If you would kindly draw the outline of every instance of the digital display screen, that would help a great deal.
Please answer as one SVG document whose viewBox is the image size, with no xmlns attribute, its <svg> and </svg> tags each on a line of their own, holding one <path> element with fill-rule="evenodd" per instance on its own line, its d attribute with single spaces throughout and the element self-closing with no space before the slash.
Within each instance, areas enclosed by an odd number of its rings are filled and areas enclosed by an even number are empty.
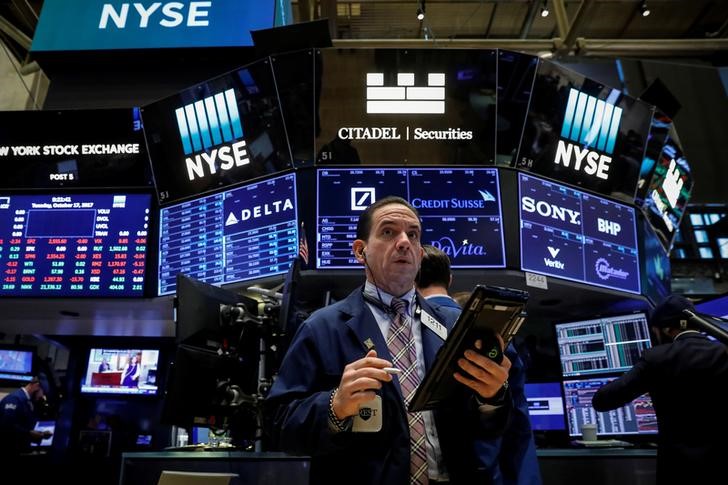
<svg viewBox="0 0 728 485">
<path fill-rule="evenodd" d="M 634 197 L 652 119 L 653 106 L 552 62 L 541 59 L 537 69 L 515 166 L 557 180 L 631 203 Z"/>
<path fill-rule="evenodd" d="M 126 297 L 143 295 L 151 195 L 145 194 L 86 194 L 64 195 L 0 195 L 0 267 L 2 271 L 1 296 L 60 296 L 64 297 L 111 296 Z"/>
<path fill-rule="evenodd" d="M 640 280 L 635 218 L 635 212 L 633 208 L 535 177 L 520 173 L 519 177 L 521 258 L 521 269 L 532 272 L 603 287 L 640 294 Z"/>
<path fill-rule="evenodd" d="M 565 399 L 568 430 L 570 436 L 580 436 L 582 424 L 597 424 L 597 436 L 612 435 L 658 434 L 657 419 L 650 396 L 646 394 L 637 398 L 625 406 L 606 412 L 596 412 L 592 406 L 592 399 L 597 390 L 615 378 L 588 378 L 588 379 L 564 381 L 563 386 Z"/>
<path fill-rule="evenodd" d="M 290 168 L 292 162 L 273 72 L 266 58 L 146 106 L 141 110 L 153 175 L 160 203 L 165 204 L 210 192 Z"/>
<path fill-rule="evenodd" d="M 645 218 L 641 218 L 638 228 L 641 229 L 641 234 L 639 239 L 641 244 L 642 264 L 641 268 L 642 280 L 642 290 L 644 295 L 649 298 L 653 305 L 657 305 L 664 301 L 671 293 L 671 265 L 669 256 L 667 252 L 651 226 Z"/>
<path fill-rule="evenodd" d="M 33 360 L 34 350 L 24 348 L 0 347 L 0 381 L 13 381 L 28 382 L 32 380 L 33 374 Z"/>
<path fill-rule="evenodd" d="M 474 164 L 495 164 L 496 115 L 497 95 L 497 50 L 475 49 L 321 49 L 321 58 L 316 60 L 317 107 L 315 147 L 317 164 L 378 165 L 435 164 L 439 165 Z"/>
<path fill-rule="evenodd" d="M 90 351 L 85 373 L 82 379 L 81 388 L 81 393 L 106 394 L 145 395 L 155 395 L 158 391 L 158 378 L 159 350 L 153 349 L 124 349 L 92 348 Z"/>
<path fill-rule="evenodd" d="M 695 305 L 696 310 L 701 313 L 720 318 L 728 318 L 728 295 L 724 295 L 707 301 L 701 302 Z"/>
<path fill-rule="evenodd" d="M 693 185 L 693 179 L 688 163 L 677 144 L 668 141 L 658 159 L 653 174 L 643 205 L 643 210 L 649 222 L 654 229 L 665 250 L 669 252 L 690 198 Z"/>
<path fill-rule="evenodd" d="M 298 238 L 295 175 L 289 174 L 189 201 L 161 209 L 159 243 L 160 249 L 158 295 L 173 294 L 176 290 L 176 275 L 181 273 L 206 283 L 219 285 L 285 273 L 289 268 L 298 251 Z"/>
<path fill-rule="evenodd" d="M 628 315 L 607 317 L 570 323 L 560 323 L 555 325 L 558 346 L 563 376 L 572 376 L 628 370 L 634 365 L 645 350 L 651 347 L 650 333 L 645 313 L 639 313 Z"/>
<path fill-rule="evenodd" d="M 525 383 L 524 392 L 527 400 L 529 417 L 533 431 L 562 431 L 566 429 L 562 390 L 561 384 L 557 382 L 547 382 L 543 383 Z"/>
<path fill-rule="evenodd" d="M 318 169 L 317 174 L 317 268 L 351 268 L 361 266 L 354 257 L 351 248 L 356 236 L 357 221 L 362 211 L 377 200 L 390 195 L 402 197 L 410 202 L 419 212 L 422 225 L 421 244 L 430 244 L 444 251 L 449 257 L 454 268 L 488 268 L 505 267 L 505 262 L 498 173 L 495 168 L 464 169 L 419 169 Z"/>
</svg>

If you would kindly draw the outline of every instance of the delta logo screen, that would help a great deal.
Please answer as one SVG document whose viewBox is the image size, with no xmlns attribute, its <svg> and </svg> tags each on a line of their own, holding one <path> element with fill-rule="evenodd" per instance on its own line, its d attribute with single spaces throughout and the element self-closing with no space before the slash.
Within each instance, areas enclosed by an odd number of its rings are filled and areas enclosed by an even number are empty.
<svg viewBox="0 0 728 485">
<path fill-rule="evenodd" d="M 353 256 L 351 246 L 356 237 L 357 219 L 365 208 L 385 196 L 394 195 L 407 199 L 420 214 L 422 227 L 421 242 L 439 248 L 449 256 L 454 268 L 503 268 L 505 264 L 498 172 L 495 168 L 481 169 L 319 169 L 317 173 L 318 206 L 317 211 L 317 268 L 346 268 L 359 267 L 360 263 Z"/>
<path fill-rule="evenodd" d="M 640 294 L 639 260 L 635 222 L 635 213 L 633 208 L 535 177 L 519 174 L 521 261 L 522 270 L 608 288 Z"/>
</svg>

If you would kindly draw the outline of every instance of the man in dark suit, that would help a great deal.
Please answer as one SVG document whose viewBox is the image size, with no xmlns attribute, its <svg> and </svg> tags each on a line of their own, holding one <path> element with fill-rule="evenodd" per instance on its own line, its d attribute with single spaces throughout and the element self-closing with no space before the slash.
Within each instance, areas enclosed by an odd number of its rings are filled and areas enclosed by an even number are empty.
<svg viewBox="0 0 728 485">
<path fill-rule="evenodd" d="M 46 431 L 41 432 L 34 429 L 37 422 L 37 407 L 45 397 L 45 393 L 48 388 L 47 379 L 43 375 L 34 378 L 29 383 L 4 397 L 0 402 L 0 454 L 9 456 L 30 451 L 31 443 L 40 443 L 43 439 L 52 436 L 52 432 Z"/>
<path fill-rule="evenodd" d="M 273 442 L 283 451 L 312 455 L 311 484 L 380 484 L 393 485 L 447 483 L 458 484 L 489 483 L 477 455 L 476 443 L 481 439 L 497 436 L 505 427 L 511 407 L 510 394 L 505 387 L 510 361 L 497 365 L 471 348 L 457 362 L 464 372 L 453 375 L 464 386 L 434 412 L 408 413 L 406 405 L 413 394 L 412 382 L 419 382 L 431 366 L 454 321 L 434 310 L 414 289 L 414 280 L 422 258 L 420 217 L 409 203 L 399 197 L 387 197 L 372 204 L 360 217 L 353 249 L 356 259 L 365 267 L 366 285 L 352 292 L 346 299 L 316 312 L 300 327 L 291 344 L 267 399 Z M 397 351 L 397 340 L 403 332 L 411 338 Z M 402 373 L 393 377 L 385 368 L 399 366 Z"/>
<path fill-rule="evenodd" d="M 728 455 L 728 355 L 727 349 L 723 344 L 712 341 L 692 327 L 683 310 L 695 311 L 693 304 L 681 295 L 672 295 L 655 309 L 650 322 L 659 342 L 667 342 L 645 351 L 630 371 L 599 389 L 594 395 L 592 405 L 598 411 L 605 411 L 621 407 L 646 392 L 650 393 L 657 417 L 659 429 L 657 471 L 658 483 L 725 483 L 724 461 Z"/>
</svg>

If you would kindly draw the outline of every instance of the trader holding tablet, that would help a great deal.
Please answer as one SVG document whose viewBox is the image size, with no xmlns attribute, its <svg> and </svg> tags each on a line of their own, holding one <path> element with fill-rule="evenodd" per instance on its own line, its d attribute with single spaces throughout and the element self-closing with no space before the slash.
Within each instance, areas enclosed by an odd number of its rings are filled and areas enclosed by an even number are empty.
<svg viewBox="0 0 728 485">
<path fill-rule="evenodd" d="M 366 284 L 341 301 L 314 313 L 301 327 L 293 339 L 267 400 L 273 443 L 286 452 L 312 455 L 311 483 L 384 484 L 397 485 L 447 483 L 455 484 L 490 483 L 487 473 L 479 467 L 476 442 L 500 435 L 506 425 L 512 407 L 509 393 L 502 390 L 511 364 L 507 357 L 498 365 L 472 348 L 457 360 L 462 372 L 455 373 L 455 379 L 463 385 L 434 411 L 407 413 L 407 405 L 453 326 L 454 318 L 435 311 L 413 288 L 423 252 L 420 243 L 421 228 L 418 213 L 406 200 L 396 197 L 386 197 L 369 206 L 359 218 L 353 250 L 357 260 L 365 266 Z"/>
</svg>

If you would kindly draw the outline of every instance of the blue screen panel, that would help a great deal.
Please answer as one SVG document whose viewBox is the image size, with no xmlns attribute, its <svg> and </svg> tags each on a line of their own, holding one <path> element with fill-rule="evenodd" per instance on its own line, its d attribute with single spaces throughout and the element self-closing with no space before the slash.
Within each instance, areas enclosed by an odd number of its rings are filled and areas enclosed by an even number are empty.
<svg viewBox="0 0 728 485">
<path fill-rule="evenodd" d="M 586 424 L 597 424 L 597 432 L 599 436 L 614 435 L 636 435 L 640 434 L 651 435 L 658 433 L 657 420 L 650 396 L 646 394 L 639 397 L 623 407 L 606 412 L 596 412 L 592 406 L 592 399 L 597 390 L 615 378 L 592 378 L 577 380 L 569 380 L 563 382 L 568 430 L 570 436 L 581 436 L 581 425 Z"/>
<path fill-rule="evenodd" d="M 147 194 L 66 194 L 62 195 L 0 195 L 0 267 L 3 272 L 0 296 L 51 296 L 74 297 L 97 296 L 143 296 L 147 239 L 151 196 Z"/>
<path fill-rule="evenodd" d="M 695 306 L 697 311 L 701 313 L 720 318 L 728 318 L 728 294 L 720 297 L 696 304 Z"/>
<path fill-rule="evenodd" d="M 524 390 L 528 405 L 529 417 L 533 431 L 562 431 L 566 429 L 562 390 L 560 382 L 547 382 L 545 383 L 526 383 Z"/>
<path fill-rule="evenodd" d="M 364 209 L 377 200 L 390 195 L 399 196 L 409 201 L 419 212 L 422 224 L 421 242 L 440 248 L 449 256 L 454 268 L 489 268 L 504 267 L 505 263 L 499 187 L 497 169 L 319 169 L 317 173 L 318 204 L 317 209 L 317 268 L 352 268 L 360 266 L 353 256 L 351 246 L 356 237 L 356 227 L 359 216 Z"/>
<path fill-rule="evenodd" d="M 294 174 L 289 174 L 167 207 L 161 210 L 160 221 L 160 256 L 158 290 L 159 295 L 174 293 L 176 289 L 176 274 L 182 273 L 204 282 L 218 285 L 259 278 L 286 272 L 298 251 L 296 191 Z"/>
<path fill-rule="evenodd" d="M 603 287 L 640 294 L 639 264 L 634 209 L 625 205 L 617 203 L 529 175 L 519 174 L 520 215 L 521 225 L 521 269 L 527 271 Z"/>
</svg>

